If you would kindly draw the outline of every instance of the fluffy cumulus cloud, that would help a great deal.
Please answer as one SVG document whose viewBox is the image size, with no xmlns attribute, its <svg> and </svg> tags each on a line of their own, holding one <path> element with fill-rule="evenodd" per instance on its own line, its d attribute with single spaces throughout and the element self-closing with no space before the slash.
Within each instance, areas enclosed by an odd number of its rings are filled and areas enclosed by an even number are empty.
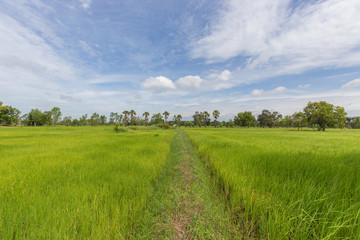
<svg viewBox="0 0 360 240">
<path fill-rule="evenodd" d="M 360 78 L 353 80 L 348 82 L 340 87 L 343 89 L 349 89 L 360 88 Z"/>
<path fill-rule="evenodd" d="M 251 93 L 252 96 L 261 96 L 263 94 L 264 90 L 260 89 L 254 89 Z"/>
<path fill-rule="evenodd" d="M 229 70 L 225 70 L 219 75 L 218 80 L 223 81 L 228 81 L 231 75 L 231 72 Z"/>
<path fill-rule="evenodd" d="M 163 76 L 159 76 L 157 77 L 151 77 L 145 80 L 142 84 L 142 86 L 143 88 L 151 90 L 155 92 L 162 92 L 168 90 L 173 90 L 176 88 L 172 80 L 169 79 Z"/>
<path fill-rule="evenodd" d="M 210 26 L 208 33 L 194 43 L 191 54 L 193 58 L 203 58 L 210 62 L 222 62 L 237 56 L 243 56 L 247 58 L 246 69 L 272 69 L 267 74 L 279 74 L 298 73 L 318 67 L 344 67 L 360 65 L 360 31 L 360 1 L 356 0 L 340 1 L 336 0 L 320 1 L 313 1 L 306 4 L 295 4 L 289 0 L 258 1 L 246 0 L 228 0 L 224 8 Z"/>
<path fill-rule="evenodd" d="M 190 75 L 180 78 L 175 82 L 177 87 L 181 89 L 190 90 L 199 88 L 201 84 L 203 81 L 199 76 L 195 76 Z"/>
<path fill-rule="evenodd" d="M 274 95 L 282 93 L 286 91 L 287 89 L 285 87 L 281 86 L 278 87 L 272 90 L 266 91 L 265 91 L 262 89 L 254 89 L 251 93 L 252 96 L 256 96 L 269 95 Z"/>
</svg>

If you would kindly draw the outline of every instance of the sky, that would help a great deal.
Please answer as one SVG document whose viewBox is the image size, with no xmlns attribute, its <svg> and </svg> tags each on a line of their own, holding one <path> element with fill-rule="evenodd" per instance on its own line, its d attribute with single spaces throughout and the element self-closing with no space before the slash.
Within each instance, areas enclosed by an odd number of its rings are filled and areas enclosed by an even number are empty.
<svg viewBox="0 0 360 240">
<path fill-rule="evenodd" d="M 344 107 L 349 116 L 360 116 L 360 0 L 354 0 L 223 0 L 69 0 L 65 1 L 55 0 L 1 0 L 0 17 L 0 102 L 20 109 L 24 115 L 34 108 L 44 111 L 59 106 L 64 116 L 78 117 L 95 112 L 107 115 L 111 112 L 120 112 L 133 109 L 140 115 L 146 111 L 153 113 L 167 111 L 171 114 L 181 114 L 185 119 L 192 116 L 195 111 L 208 111 L 219 110 L 223 118 L 230 118 L 239 112 L 252 111 L 255 115 L 266 109 L 287 115 L 303 109 L 309 101 L 324 101 Z"/>
</svg>

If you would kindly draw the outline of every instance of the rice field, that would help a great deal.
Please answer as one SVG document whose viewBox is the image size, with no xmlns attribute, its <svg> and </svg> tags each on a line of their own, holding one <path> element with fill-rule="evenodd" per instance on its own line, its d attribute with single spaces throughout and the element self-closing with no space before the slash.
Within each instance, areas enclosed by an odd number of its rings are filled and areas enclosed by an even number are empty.
<svg viewBox="0 0 360 240">
<path fill-rule="evenodd" d="M 184 130 L 187 134 L 199 153 L 205 160 L 223 191 L 227 195 L 229 205 L 237 219 L 244 222 L 244 226 L 252 238 L 267 239 L 358 239 L 360 235 L 360 131 L 352 130 L 328 130 L 324 132 L 310 131 L 297 131 L 293 129 L 250 129 L 242 128 L 222 129 L 197 128 Z"/>
<path fill-rule="evenodd" d="M 147 202 L 151 196 L 156 182 L 166 162 L 170 147 L 170 141 L 175 131 L 150 130 L 146 131 L 132 131 L 113 133 L 111 127 L 38 127 L 36 128 L 0 128 L 0 239 L 127 239 L 132 238 L 136 224 L 140 219 Z"/>
<path fill-rule="evenodd" d="M 174 239 L 179 231 L 173 224 L 180 212 L 189 213 L 198 207 L 197 214 L 190 214 L 188 218 L 197 215 L 181 227 L 186 237 L 204 239 L 223 236 L 241 236 L 246 239 L 359 239 L 360 232 L 360 131 L 332 129 L 322 132 L 308 130 L 244 128 L 182 128 L 197 151 L 190 150 L 191 146 L 179 131 L 150 128 L 130 128 L 114 133 L 111 127 L 50 127 L 0 128 L 0 239 L 137 239 L 141 236 L 145 239 Z M 194 162 L 183 170 L 186 174 L 181 176 L 179 172 L 183 163 L 191 155 Z M 189 167 L 205 165 L 200 175 L 195 175 L 198 171 Z M 184 188 L 184 183 L 191 183 L 191 187 Z M 196 153 L 202 158 L 196 161 Z M 223 211 L 214 206 L 222 206 Z"/>
</svg>

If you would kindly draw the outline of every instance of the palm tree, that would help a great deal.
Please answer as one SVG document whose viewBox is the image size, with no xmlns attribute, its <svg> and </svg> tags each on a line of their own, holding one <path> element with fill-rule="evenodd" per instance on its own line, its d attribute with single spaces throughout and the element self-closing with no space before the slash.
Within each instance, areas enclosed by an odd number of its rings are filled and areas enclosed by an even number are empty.
<svg viewBox="0 0 360 240">
<path fill-rule="evenodd" d="M 208 120 L 210 116 L 210 114 L 206 111 L 204 111 L 204 125 L 206 128 L 208 121 Z"/>
<path fill-rule="evenodd" d="M 161 115 L 164 115 L 165 122 L 167 122 L 167 120 L 170 114 L 170 113 L 166 111 Z"/>
<path fill-rule="evenodd" d="M 176 116 L 178 123 L 177 122 L 179 128 L 181 126 L 182 114 L 181 116 L 180 114 Z"/>
<path fill-rule="evenodd" d="M 134 120 L 134 117 L 136 114 L 137 113 L 133 110 L 130 111 L 130 116 L 131 120 L 130 121 L 133 126 L 135 122 Z"/>
<path fill-rule="evenodd" d="M 217 126 L 217 118 L 219 117 L 220 113 L 218 110 L 214 110 L 213 113 L 212 113 L 215 120 L 214 121 L 215 129 Z"/>
<path fill-rule="evenodd" d="M 145 116 L 145 125 L 148 126 L 148 116 L 151 114 L 149 112 L 145 112 L 144 111 L 143 116 Z"/>
<path fill-rule="evenodd" d="M 126 127 L 127 125 L 128 116 L 130 113 L 130 112 L 126 110 L 124 111 L 123 112 L 124 116 L 123 121 L 124 126 Z"/>
</svg>

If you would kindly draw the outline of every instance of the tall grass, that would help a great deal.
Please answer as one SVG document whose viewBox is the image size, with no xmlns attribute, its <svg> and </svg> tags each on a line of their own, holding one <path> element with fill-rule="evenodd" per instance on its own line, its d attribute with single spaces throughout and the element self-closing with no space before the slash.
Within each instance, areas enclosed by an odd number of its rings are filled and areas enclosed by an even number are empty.
<svg viewBox="0 0 360 240">
<path fill-rule="evenodd" d="M 114 133 L 110 127 L 43 127 L 39 128 L 0 128 L 0 239 L 128 239 L 132 237 L 133 231 L 152 192 L 155 184 L 168 156 L 172 131 L 133 131 L 118 133 Z"/>
<path fill-rule="evenodd" d="M 228 195 L 232 209 L 237 214 L 239 219 L 245 220 L 248 231 L 253 231 L 252 235 L 264 239 L 356 239 L 360 237 L 360 132 L 348 130 L 330 130 L 325 132 L 301 131 L 270 129 L 188 129 L 186 132 L 219 180 L 220 184 Z"/>
</svg>

